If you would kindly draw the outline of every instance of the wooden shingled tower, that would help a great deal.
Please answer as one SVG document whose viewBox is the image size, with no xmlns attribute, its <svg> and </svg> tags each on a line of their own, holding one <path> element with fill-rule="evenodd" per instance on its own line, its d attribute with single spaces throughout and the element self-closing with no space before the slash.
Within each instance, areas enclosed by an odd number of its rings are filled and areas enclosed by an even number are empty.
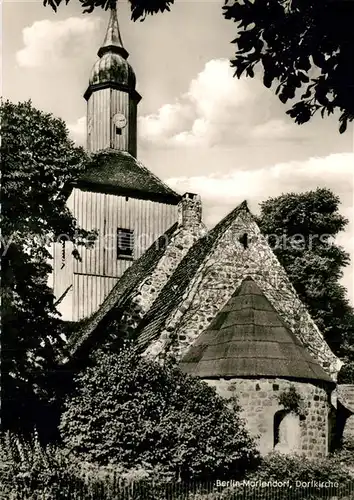
<svg viewBox="0 0 354 500">
<path fill-rule="evenodd" d="M 181 361 L 180 366 L 183 371 L 204 379 L 223 378 L 247 378 L 256 377 L 281 378 L 312 381 L 317 380 L 332 382 L 329 376 L 311 356 L 306 349 L 285 324 L 253 279 L 248 276 L 204 332 L 200 335 Z"/>
<path fill-rule="evenodd" d="M 58 309 L 65 321 L 78 321 L 88 318 L 95 313 L 126 270 L 163 234 L 178 220 L 178 206 L 181 196 L 164 183 L 137 159 L 137 107 L 141 97 L 136 88 L 136 78 L 134 70 L 127 60 L 129 55 L 122 42 L 116 9 L 111 9 L 105 36 L 97 54 L 98 58 L 92 69 L 84 97 L 87 102 L 87 148 L 90 158 L 85 170 L 80 177 L 67 186 L 67 206 L 81 228 L 97 233 L 95 245 L 80 249 L 81 260 L 74 259 L 72 253 L 75 242 L 66 241 L 54 243 L 53 287 Z"/>
</svg>

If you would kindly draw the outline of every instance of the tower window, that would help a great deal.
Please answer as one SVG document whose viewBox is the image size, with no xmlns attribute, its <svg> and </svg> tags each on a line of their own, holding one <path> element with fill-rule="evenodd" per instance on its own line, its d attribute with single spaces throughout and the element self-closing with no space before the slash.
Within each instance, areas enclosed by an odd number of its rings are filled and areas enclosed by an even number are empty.
<svg viewBox="0 0 354 500">
<path fill-rule="evenodd" d="M 62 270 L 65 266 L 66 254 L 66 250 L 65 239 L 62 239 L 61 244 L 61 268 Z"/>
<path fill-rule="evenodd" d="M 117 228 L 117 259 L 122 259 L 131 260 L 133 259 L 134 241 L 134 231 L 130 229 L 122 228 Z"/>
<path fill-rule="evenodd" d="M 116 135 L 122 135 L 122 129 L 118 127 L 116 127 Z"/>
</svg>

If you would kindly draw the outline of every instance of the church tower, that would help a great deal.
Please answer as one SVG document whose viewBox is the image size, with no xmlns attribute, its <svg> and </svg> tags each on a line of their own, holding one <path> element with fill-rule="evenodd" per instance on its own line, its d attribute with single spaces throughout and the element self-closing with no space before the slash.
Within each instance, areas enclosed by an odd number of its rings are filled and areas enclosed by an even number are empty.
<svg viewBox="0 0 354 500">
<path fill-rule="evenodd" d="M 87 147 L 90 159 L 85 172 L 67 187 L 67 205 L 81 228 L 96 231 L 98 237 L 92 247 L 76 246 L 75 242 L 55 243 L 54 248 L 53 287 L 58 309 L 65 321 L 78 321 L 93 315 L 123 274 L 147 249 L 160 236 L 178 220 L 178 206 L 182 198 L 137 160 L 137 107 L 141 97 L 136 90 L 136 79 L 134 71 L 128 62 L 128 53 L 122 43 L 116 9 L 112 9 L 103 43 L 98 52 L 98 59 L 92 69 L 87 90 L 84 95 L 87 102 Z M 72 253 L 74 249 L 78 250 L 82 260 L 75 259 Z"/>
<path fill-rule="evenodd" d="M 87 102 L 87 149 L 92 152 L 108 148 L 126 151 L 136 158 L 137 150 L 137 106 L 141 98 L 135 88 L 136 84 L 135 73 L 127 60 L 129 55 L 123 45 L 120 33 L 116 9 L 111 9 L 109 22 L 105 38 L 102 45 L 98 51 L 98 59 L 92 70 L 88 87 L 84 95 Z"/>
</svg>

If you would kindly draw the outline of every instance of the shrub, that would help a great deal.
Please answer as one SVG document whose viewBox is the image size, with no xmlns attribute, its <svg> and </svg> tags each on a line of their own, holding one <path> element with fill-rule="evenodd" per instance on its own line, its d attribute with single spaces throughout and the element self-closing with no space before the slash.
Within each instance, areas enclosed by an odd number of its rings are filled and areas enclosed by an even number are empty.
<svg viewBox="0 0 354 500">
<path fill-rule="evenodd" d="M 273 453 L 264 457 L 256 471 L 251 472 L 245 479 L 245 486 L 219 488 L 217 493 L 199 493 L 189 495 L 188 500 L 242 500 L 267 500 L 273 498 L 280 500 L 297 500 L 301 499 L 314 500 L 333 498 L 344 500 L 349 500 L 353 498 L 354 484 L 354 477 L 343 461 L 341 455 L 334 455 L 330 457 L 311 461 L 304 456 L 290 456 Z M 338 486 L 331 489 L 324 487 L 316 487 L 315 481 L 338 483 Z M 283 482 L 289 481 L 289 485 L 277 486 L 271 484 L 267 486 L 264 483 Z M 296 481 L 311 483 L 306 487 L 296 486 Z M 258 486 L 253 485 L 258 482 Z M 263 482 L 263 486 L 259 484 Z"/>
<path fill-rule="evenodd" d="M 337 482 L 341 484 L 345 482 L 348 478 L 348 473 L 338 455 L 332 455 L 328 457 L 314 460 L 310 459 L 303 455 L 285 455 L 277 453 L 271 453 L 263 458 L 259 468 L 253 473 L 248 476 L 263 480 L 286 480 L 290 478 L 293 482 L 298 481 L 326 481 Z"/>
<path fill-rule="evenodd" d="M 343 365 L 338 374 L 338 384 L 354 384 L 354 363 L 353 361 Z"/>
<path fill-rule="evenodd" d="M 300 415 L 305 411 L 303 398 L 301 396 L 292 384 L 288 389 L 281 392 L 278 397 L 278 401 L 280 405 L 283 405 L 284 409 L 294 413 Z"/>
<path fill-rule="evenodd" d="M 84 483 L 75 477 L 73 464 L 62 450 L 52 446 L 44 448 L 40 445 L 36 431 L 30 440 L 25 440 L 14 434 L 8 432 L 0 437 L 0 490 L 4 497 L 11 499 L 24 498 L 34 500 L 38 498 L 45 500 L 56 498 L 54 494 L 58 495 L 58 484 L 61 484 L 61 499 L 75 499 L 69 486 L 74 484 L 77 489 L 82 489 Z"/>
<path fill-rule="evenodd" d="M 301 492 L 306 493 L 306 500 L 310 500 L 320 498 L 328 498 L 329 490 L 330 489 L 316 486 L 316 482 L 326 482 L 337 483 L 338 486 L 334 488 L 333 492 L 340 490 L 344 492 L 354 489 L 354 477 L 349 469 L 338 456 L 334 455 L 324 458 L 314 460 L 310 459 L 303 455 L 282 455 L 277 453 L 273 453 L 263 458 L 262 462 L 256 472 L 250 474 L 248 478 L 252 480 L 267 481 L 289 481 L 293 485 L 292 492 L 284 490 L 284 499 L 301 498 Z M 314 486 L 302 489 L 300 486 L 296 487 L 296 481 L 308 483 Z"/>
<path fill-rule="evenodd" d="M 127 469 L 120 464 L 104 466 L 92 463 L 82 462 L 65 453 L 61 449 L 52 447 L 42 448 L 35 436 L 31 442 L 20 439 L 16 436 L 7 434 L 1 441 L 0 458 L 0 497 L 12 500 L 89 500 L 96 498 L 103 500 L 112 500 L 112 498 L 123 498 L 131 500 L 164 500 L 168 499 L 183 500 L 265 500 L 272 498 L 279 500 L 298 500 L 302 498 L 309 500 L 316 500 L 322 498 L 329 498 L 327 489 L 315 491 L 309 489 L 301 490 L 297 489 L 257 487 L 252 486 L 219 488 L 211 481 L 202 484 L 173 482 L 171 476 L 166 474 L 164 468 L 147 466 Z M 351 490 L 348 486 L 350 481 L 346 476 L 350 470 L 346 466 L 348 458 L 339 453 L 328 459 L 312 462 L 303 457 L 290 457 L 274 455 L 265 458 L 257 472 L 248 475 L 249 481 L 280 480 L 302 481 L 323 480 L 339 481 L 341 485 L 338 492 L 333 492 L 336 497 L 348 500 L 353 497 L 354 481 Z"/>
<path fill-rule="evenodd" d="M 53 446 L 41 447 L 36 432 L 30 441 L 8 432 L 0 437 L 0 498 L 12 500 L 91 500 L 96 497 L 102 500 L 110 500 L 120 495 L 124 498 L 140 499 L 143 490 L 145 500 L 164 500 L 164 485 L 170 479 L 163 475 L 161 470 L 141 467 L 128 470 L 120 465 L 106 467 L 77 460 L 62 449 Z"/>
<path fill-rule="evenodd" d="M 60 428 L 64 443 L 69 451 L 88 460 L 103 465 L 120 463 L 129 468 L 145 464 L 151 467 L 160 466 L 168 473 L 180 480 L 221 478 L 227 476 L 239 476 L 257 463 L 258 453 L 239 416 L 239 408 L 234 400 L 230 406 L 205 383 L 182 373 L 176 366 L 169 362 L 163 366 L 143 358 L 128 346 L 119 353 L 108 353 L 101 350 L 96 353 L 96 363 L 78 376 L 76 394 L 67 401 Z"/>
</svg>

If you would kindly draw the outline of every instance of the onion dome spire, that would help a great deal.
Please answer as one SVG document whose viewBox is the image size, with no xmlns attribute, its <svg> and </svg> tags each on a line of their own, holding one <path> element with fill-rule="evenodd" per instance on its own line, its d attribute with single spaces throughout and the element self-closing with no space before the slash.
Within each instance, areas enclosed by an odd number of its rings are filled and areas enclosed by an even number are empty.
<svg viewBox="0 0 354 500">
<path fill-rule="evenodd" d="M 94 89 L 96 85 L 117 85 L 129 91 L 135 91 L 136 79 L 135 74 L 127 59 L 129 55 L 128 51 L 124 48 L 120 33 L 116 8 L 111 8 L 109 20 L 104 40 L 102 45 L 99 49 L 97 53 L 99 57 L 92 69 L 89 82 L 89 87 L 84 96 L 87 100 Z"/>
<path fill-rule="evenodd" d="M 118 20 L 116 7 L 111 8 L 110 17 L 105 37 L 102 45 L 97 53 L 100 58 L 107 52 L 115 53 L 121 55 L 125 60 L 129 55 L 128 51 L 124 48 L 121 37 L 120 33 Z"/>
</svg>

